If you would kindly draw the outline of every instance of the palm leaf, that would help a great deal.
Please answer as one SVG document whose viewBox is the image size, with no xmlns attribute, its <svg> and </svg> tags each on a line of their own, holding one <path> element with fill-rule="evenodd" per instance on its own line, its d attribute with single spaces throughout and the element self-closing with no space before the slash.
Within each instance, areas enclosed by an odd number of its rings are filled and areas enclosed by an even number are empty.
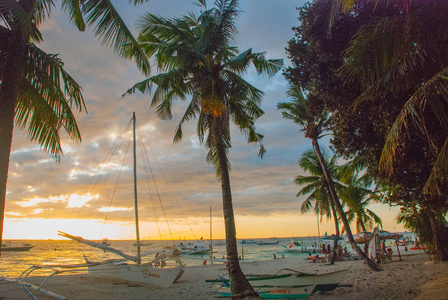
<svg viewBox="0 0 448 300">
<path fill-rule="evenodd" d="M 137 42 L 112 4 L 110 0 L 87 0 L 85 3 L 85 13 L 87 16 L 87 23 L 90 25 L 96 23 L 94 33 L 101 38 L 103 44 L 109 45 L 113 47 L 114 51 L 122 57 L 134 59 L 138 67 L 145 75 L 149 75 L 150 71 L 150 65 L 145 54 L 141 51 Z"/>
<path fill-rule="evenodd" d="M 29 16 L 24 10 L 19 2 L 15 0 L 2 0 L 0 3 L 0 14 L 4 22 L 8 25 L 10 29 L 18 24 L 24 27 L 25 32 L 36 42 L 42 42 L 42 36 L 40 32 L 32 20 Z"/>
</svg>

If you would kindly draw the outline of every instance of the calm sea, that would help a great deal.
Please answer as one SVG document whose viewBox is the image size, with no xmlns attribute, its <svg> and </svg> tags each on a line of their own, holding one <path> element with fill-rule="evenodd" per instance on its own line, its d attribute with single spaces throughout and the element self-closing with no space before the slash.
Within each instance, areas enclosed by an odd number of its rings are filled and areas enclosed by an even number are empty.
<svg viewBox="0 0 448 300">
<path fill-rule="evenodd" d="M 34 264 L 80 264 L 84 263 L 83 254 L 91 261 L 117 258 L 121 257 L 112 253 L 106 253 L 100 249 L 94 248 L 75 241 L 67 240 L 28 240 L 25 242 L 35 246 L 27 252 L 13 252 L 3 251 L 0 260 L 0 276 L 11 277 L 17 277 L 28 268 Z M 295 256 L 305 258 L 308 254 L 290 253 L 282 252 L 292 239 L 290 238 L 281 238 L 279 244 L 273 245 L 242 244 L 238 241 L 238 251 L 240 256 L 246 260 L 268 260 L 273 259 L 275 253 L 278 259 L 283 254 L 287 257 Z M 111 246 L 128 254 L 135 255 L 136 251 L 133 245 L 134 241 L 117 241 L 111 240 Z M 213 256 L 218 259 L 226 255 L 224 240 L 213 240 Z M 193 266 L 202 265 L 204 257 L 208 259 L 209 255 L 195 255 L 195 259 L 182 257 L 182 263 L 188 266 Z M 164 245 L 173 245 L 173 241 L 154 241 L 151 246 L 141 246 L 142 253 L 153 250 L 159 249 Z M 306 245 L 312 245 L 318 238 L 298 238 Z M 21 246 L 25 241 L 19 241 L 14 240 L 3 242 L 12 246 Z M 35 271 L 32 275 L 43 275 L 49 273 L 42 271 Z M 202 242 L 208 246 L 211 241 L 207 240 Z M 174 245 L 178 245 L 181 241 L 175 241 Z M 187 240 L 182 243 L 196 242 Z"/>
</svg>

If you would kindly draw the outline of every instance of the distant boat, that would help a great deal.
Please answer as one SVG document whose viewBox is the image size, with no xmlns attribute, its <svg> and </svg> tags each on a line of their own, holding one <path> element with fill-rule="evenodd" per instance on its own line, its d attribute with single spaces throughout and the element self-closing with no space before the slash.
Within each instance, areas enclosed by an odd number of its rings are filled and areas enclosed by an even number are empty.
<svg viewBox="0 0 448 300">
<path fill-rule="evenodd" d="M 144 242 L 145 241 L 140 241 L 139 245 L 142 246 L 150 246 L 154 243 L 152 242 L 148 242 L 150 241 Z M 137 246 L 137 243 L 135 242 L 134 241 L 133 246 Z"/>
<path fill-rule="evenodd" d="M 274 237 L 274 238 L 269 239 L 265 240 L 260 240 L 256 243 L 259 245 L 275 245 L 279 243 L 280 241 L 278 239 Z"/>
<path fill-rule="evenodd" d="M 258 244 L 258 241 L 254 240 L 244 240 L 240 241 L 240 244 Z"/>
<path fill-rule="evenodd" d="M 101 243 L 102 245 L 109 246 L 111 245 L 111 242 L 106 238 L 104 238 Z"/>
</svg>

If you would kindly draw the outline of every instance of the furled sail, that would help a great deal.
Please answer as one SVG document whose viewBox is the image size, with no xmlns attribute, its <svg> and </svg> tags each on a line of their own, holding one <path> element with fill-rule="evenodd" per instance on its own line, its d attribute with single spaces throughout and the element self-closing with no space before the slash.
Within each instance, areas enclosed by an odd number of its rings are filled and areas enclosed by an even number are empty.
<svg viewBox="0 0 448 300">
<path fill-rule="evenodd" d="M 87 240 L 83 238 L 78 236 L 74 236 L 60 231 L 58 231 L 58 235 L 77 241 L 84 244 L 104 250 L 104 251 L 114 253 L 123 257 L 129 260 L 136 262 L 138 261 L 138 258 L 134 256 L 128 255 L 124 253 L 123 252 L 108 246 L 104 245 L 100 242 L 101 243 L 97 243 L 93 241 Z"/>
</svg>

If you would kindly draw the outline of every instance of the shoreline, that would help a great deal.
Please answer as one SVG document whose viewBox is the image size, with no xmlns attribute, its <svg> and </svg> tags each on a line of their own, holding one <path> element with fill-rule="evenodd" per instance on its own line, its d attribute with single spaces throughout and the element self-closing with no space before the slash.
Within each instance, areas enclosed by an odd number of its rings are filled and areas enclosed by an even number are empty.
<svg viewBox="0 0 448 300">
<path fill-rule="evenodd" d="M 331 266 L 325 263 L 305 263 L 301 259 L 289 257 L 282 259 L 259 261 L 249 264 L 241 264 L 242 270 L 246 273 L 275 273 L 284 267 L 311 273 L 322 273 L 349 268 L 348 272 L 340 284 L 345 285 L 352 285 L 352 287 L 339 287 L 333 291 L 320 294 L 312 294 L 310 299 L 445 299 L 448 294 L 448 262 L 431 263 L 426 254 L 410 256 L 405 256 L 401 262 L 395 257 L 392 262 L 381 265 L 382 271 L 378 272 L 372 271 L 361 261 L 336 262 L 336 264 Z M 90 299 L 94 300 L 113 299 L 215 299 L 215 284 L 205 282 L 206 279 L 215 279 L 226 272 L 223 264 L 208 265 L 204 266 L 194 266 L 186 267 L 183 276 L 169 288 L 163 288 L 135 285 L 92 276 L 87 274 L 65 275 L 56 275 L 47 281 L 43 287 L 48 290 L 71 299 Z M 23 288 L 18 285 L 1 281 L 0 286 L 0 298 L 15 298 L 30 299 Z M 39 285 L 45 277 L 41 276 L 33 276 L 28 278 L 27 282 Z M 39 299 L 54 299 L 34 290 L 30 291 Z"/>
</svg>

